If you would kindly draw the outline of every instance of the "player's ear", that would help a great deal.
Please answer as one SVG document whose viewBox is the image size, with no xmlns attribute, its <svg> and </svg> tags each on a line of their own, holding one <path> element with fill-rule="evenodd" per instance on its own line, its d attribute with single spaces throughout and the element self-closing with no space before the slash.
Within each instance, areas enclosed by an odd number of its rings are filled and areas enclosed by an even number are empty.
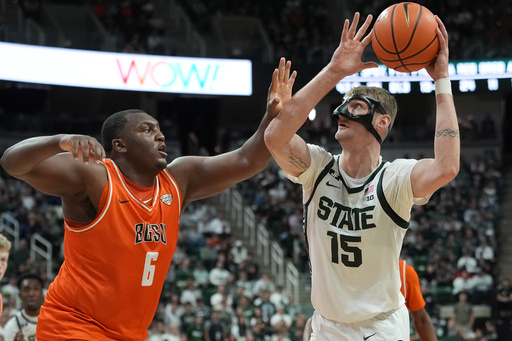
<svg viewBox="0 0 512 341">
<path fill-rule="evenodd" d="M 126 151 L 126 147 L 122 139 L 116 139 L 112 140 L 112 146 L 113 151 L 122 153 Z"/>
<path fill-rule="evenodd" d="M 385 114 L 380 114 L 382 115 L 377 115 L 377 120 L 376 124 L 380 127 L 382 127 L 386 129 L 386 131 L 391 123 L 391 118 L 389 115 Z"/>
</svg>

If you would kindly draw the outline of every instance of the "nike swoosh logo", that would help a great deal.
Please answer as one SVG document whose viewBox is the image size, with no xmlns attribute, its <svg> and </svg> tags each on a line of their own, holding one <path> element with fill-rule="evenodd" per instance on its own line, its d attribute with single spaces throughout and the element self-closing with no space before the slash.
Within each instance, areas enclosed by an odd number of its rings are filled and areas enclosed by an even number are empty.
<svg viewBox="0 0 512 341">
<path fill-rule="evenodd" d="M 329 181 L 325 184 L 329 187 L 340 188 L 340 186 L 333 184 L 332 185 Z"/>
<path fill-rule="evenodd" d="M 373 334 L 372 334 L 368 336 L 364 337 L 366 336 L 363 336 L 363 340 L 367 340 L 372 337 L 376 335 L 376 333 L 375 333 Z"/>
<path fill-rule="evenodd" d="M 129 201 L 130 200 L 121 201 L 121 199 L 119 199 L 119 203 L 124 204 L 124 203 L 128 203 Z"/>
</svg>

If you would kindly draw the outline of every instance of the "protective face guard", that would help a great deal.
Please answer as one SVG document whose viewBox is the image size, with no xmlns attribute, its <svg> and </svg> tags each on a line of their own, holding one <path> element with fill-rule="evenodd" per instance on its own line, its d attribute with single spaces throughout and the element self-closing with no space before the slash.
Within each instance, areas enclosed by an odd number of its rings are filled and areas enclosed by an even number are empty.
<svg viewBox="0 0 512 341">
<path fill-rule="evenodd" d="M 378 109 L 384 116 L 386 113 L 380 102 L 372 97 L 368 95 L 362 94 L 355 94 L 345 99 L 340 106 L 339 106 L 333 111 L 333 115 L 334 119 L 338 121 L 338 116 L 340 115 L 345 117 L 353 121 L 357 122 L 361 124 L 371 133 L 372 133 L 379 143 L 382 144 L 382 139 L 378 133 L 374 128 L 372 124 L 373 117 L 376 109 Z M 369 113 L 362 115 L 357 115 L 351 114 L 348 110 L 349 102 L 353 99 L 357 99 L 365 101 L 369 107 Z"/>
</svg>

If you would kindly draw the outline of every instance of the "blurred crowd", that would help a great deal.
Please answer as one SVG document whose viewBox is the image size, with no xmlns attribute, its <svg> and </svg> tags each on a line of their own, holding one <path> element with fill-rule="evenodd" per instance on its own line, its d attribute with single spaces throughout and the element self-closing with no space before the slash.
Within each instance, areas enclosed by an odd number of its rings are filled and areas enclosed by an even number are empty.
<svg viewBox="0 0 512 341">
<path fill-rule="evenodd" d="M 195 29 L 206 41 L 219 42 L 219 37 L 215 35 L 214 18 L 221 16 L 232 16 L 256 18 L 261 22 L 264 31 L 272 46 L 275 59 L 282 55 L 291 60 L 297 65 L 304 63 L 325 63 L 337 44 L 343 20 L 357 10 L 364 15 L 371 14 L 375 17 L 383 10 L 396 2 L 391 0 L 365 1 L 291 0 L 273 1 L 269 0 L 247 1 L 176 0 L 186 13 Z M 474 0 L 436 1 L 416 0 L 442 19 L 446 26 L 450 35 L 450 56 L 452 60 L 477 59 L 508 58 L 512 43 L 512 5 L 509 1 L 491 0 L 484 2 Z M 118 51 L 157 54 L 174 54 L 179 52 L 164 44 L 170 35 L 169 13 L 160 13 L 163 0 L 125 0 L 121 1 L 107 0 L 48 0 L 53 3 L 83 4 L 89 6 L 108 32 L 116 38 Z M 38 20 L 46 2 L 39 0 L 11 0 L 22 8 L 26 16 Z M 261 57 L 261 51 L 253 51 L 253 55 L 240 55 L 240 51 L 233 51 L 232 57 L 242 57 L 256 60 Z M 90 49 L 101 49 L 101 47 L 90 45 Z"/>
</svg>

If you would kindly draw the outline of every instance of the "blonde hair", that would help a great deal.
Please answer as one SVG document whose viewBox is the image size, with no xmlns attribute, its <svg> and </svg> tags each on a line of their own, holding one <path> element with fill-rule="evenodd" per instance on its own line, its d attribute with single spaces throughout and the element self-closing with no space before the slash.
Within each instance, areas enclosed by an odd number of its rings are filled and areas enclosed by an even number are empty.
<svg viewBox="0 0 512 341">
<path fill-rule="evenodd" d="M 0 252 L 5 251 L 9 252 L 11 248 L 12 245 L 10 241 L 2 234 L 0 234 Z"/>
</svg>

